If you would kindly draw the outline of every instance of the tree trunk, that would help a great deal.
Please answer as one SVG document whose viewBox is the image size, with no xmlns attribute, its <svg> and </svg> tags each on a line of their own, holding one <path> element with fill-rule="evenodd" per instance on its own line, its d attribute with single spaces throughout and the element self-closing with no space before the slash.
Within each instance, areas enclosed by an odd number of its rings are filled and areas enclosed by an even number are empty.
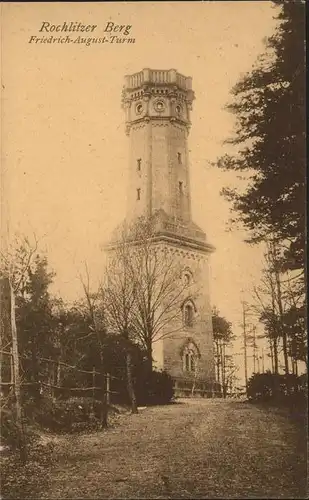
<svg viewBox="0 0 309 500">
<path fill-rule="evenodd" d="M 274 363 L 274 370 L 275 374 L 278 374 L 278 342 L 277 338 L 274 338 L 273 341 L 273 345 Z"/>
<path fill-rule="evenodd" d="M 108 411 L 107 398 L 106 379 L 106 375 L 104 372 L 102 375 L 103 380 L 103 384 L 101 396 L 102 409 L 101 410 L 101 424 L 103 428 L 107 428 L 108 424 Z"/>
<path fill-rule="evenodd" d="M 102 405 L 101 414 L 101 424 L 103 428 L 108 428 L 108 414 L 107 391 L 107 376 L 106 371 L 104 368 L 104 355 L 103 346 L 98 329 L 93 318 L 93 323 L 97 338 L 98 343 L 101 368 L 100 370 L 102 378 L 102 384 L 101 401 Z"/>
<path fill-rule="evenodd" d="M 60 387 L 61 385 L 61 366 L 60 361 L 62 358 L 62 350 L 59 338 L 58 339 L 57 337 L 55 347 L 56 345 L 56 359 L 54 363 L 53 362 L 54 378 L 54 385 Z M 53 397 L 56 399 L 59 394 L 59 391 L 54 389 L 53 392 Z"/>
<path fill-rule="evenodd" d="M 233 376 L 231 376 L 230 385 L 230 391 L 232 397 L 234 394 L 233 380 Z"/>
<path fill-rule="evenodd" d="M 150 375 L 152 371 L 152 365 L 153 361 L 152 356 L 152 343 L 150 343 L 147 347 L 147 354 L 146 352 L 147 360 L 147 376 L 151 376 Z"/>
<path fill-rule="evenodd" d="M 0 355 L 0 397 L 2 401 L 3 394 L 2 389 L 2 369 L 3 357 L 1 352 Z M 1 346 L 5 344 L 3 344 L 2 333 L 2 329 L 0 324 L 0 334 L 1 332 L 0 339 L 0 344 Z"/>
<path fill-rule="evenodd" d="M 288 376 L 289 372 L 289 368 L 288 353 L 287 340 L 287 336 L 285 332 L 284 331 L 282 335 L 283 339 L 283 348 L 284 360 L 285 372 Z"/>
<path fill-rule="evenodd" d="M 100 357 L 101 369 L 100 369 L 102 380 L 101 405 L 102 403 L 101 416 L 101 424 L 103 428 L 107 428 L 108 426 L 108 414 L 107 393 L 107 382 L 106 377 L 107 377 L 106 373 L 104 369 L 104 358 L 102 342 L 100 340 L 98 333 L 97 334 L 98 342 L 100 353 Z"/>
<path fill-rule="evenodd" d="M 277 293 L 277 300 L 279 312 L 280 317 L 281 329 L 283 344 L 284 363 L 285 367 L 285 372 L 287 376 L 289 373 L 288 350 L 287 339 L 287 335 L 286 330 L 284 326 L 283 315 L 283 309 L 282 300 L 281 285 L 279 271 L 277 267 L 277 262 L 275 262 L 275 274 Z"/>
<path fill-rule="evenodd" d="M 226 398 L 226 390 L 225 371 L 225 345 L 223 342 L 220 347 L 221 366 L 221 372 L 222 386 L 222 390 L 223 398 Z"/>
<path fill-rule="evenodd" d="M 150 343 L 146 349 L 146 358 L 145 371 L 145 375 L 144 396 L 147 402 L 148 400 L 149 402 L 149 397 L 151 397 L 151 389 L 152 369 L 152 345 L 150 341 Z"/>
<path fill-rule="evenodd" d="M 194 395 L 197 381 L 198 371 L 198 359 L 197 359 L 195 364 L 194 371 L 194 377 L 191 393 L 192 398 Z"/>
<path fill-rule="evenodd" d="M 14 379 L 15 410 L 16 414 L 16 426 L 18 434 L 18 443 L 20 454 L 21 463 L 25 463 L 27 459 L 27 452 L 24 432 L 22 416 L 21 388 L 20 381 L 19 363 L 18 342 L 16 322 L 15 307 L 15 296 L 13 288 L 10 282 L 11 322 L 12 348 Z"/>
<path fill-rule="evenodd" d="M 243 312 L 243 338 L 244 346 L 243 344 L 244 352 L 244 362 L 245 380 L 246 394 L 248 397 L 248 376 L 247 357 L 247 335 L 246 326 L 247 328 L 246 319 L 246 310 L 245 303 L 243 300 L 242 304 Z"/>
<path fill-rule="evenodd" d="M 31 348 L 31 380 L 33 384 L 32 391 L 31 391 L 35 401 L 38 403 L 40 396 L 39 376 L 39 372 L 37 356 L 36 349 L 36 344 L 32 339 Z"/>
<path fill-rule="evenodd" d="M 222 387 L 221 389 L 220 378 L 220 358 L 219 347 L 219 343 L 217 340 L 216 345 L 216 359 L 217 377 L 217 381 L 221 392 Z"/>
<path fill-rule="evenodd" d="M 56 361 L 50 363 L 49 376 L 49 383 L 52 387 L 50 389 L 50 395 L 53 401 L 54 399 L 55 401 L 55 391 L 54 387 L 56 384 Z"/>
<path fill-rule="evenodd" d="M 274 359 L 273 348 L 272 339 L 269 338 L 268 340 L 269 342 L 270 353 L 271 361 L 271 370 L 273 374 L 274 372 Z"/>
<path fill-rule="evenodd" d="M 257 373 L 260 374 L 261 373 L 260 370 L 260 359 L 261 358 L 257 357 Z"/>
<path fill-rule="evenodd" d="M 293 358 L 292 359 L 292 373 L 297 376 L 298 376 L 298 370 L 297 359 Z"/>
<path fill-rule="evenodd" d="M 127 384 L 127 388 L 131 404 L 131 412 L 134 414 L 138 413 L 137 406 L 136 398 L 132 377 L 132 356 L 129 348 L 126 354 L 126 368 Z"/>
<path fill-rule="evenodd" d="M 152 355 L 152 344 L 151 344 L 147 346 L 146 353 L 146 374 L 145 372 L 146 384 L 148 388 L 148 383 L 150 383 L 152 371 L 152 362 L 153 364 Z"/>
</svg>

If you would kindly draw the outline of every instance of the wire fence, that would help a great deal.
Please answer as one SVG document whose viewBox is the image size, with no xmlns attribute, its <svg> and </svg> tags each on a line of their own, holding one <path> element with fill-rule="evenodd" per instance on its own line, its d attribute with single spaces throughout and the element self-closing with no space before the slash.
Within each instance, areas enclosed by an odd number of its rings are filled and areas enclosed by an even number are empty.
<svg viewBox="0 0 309 500">
<path fill-rule="evenodd" d="M 123 383 L 122 379 L 113 375 L 99 371 L 94 366 L 92 370 L 82 369 L 75 365 L 71 365 L 63 361 L 53 359 L 44 357 L 36 357 L 36 361 L 40 362 L 41 366 L 45 364 L 47 368 L 44 373 L 39 373 L 38 380 L 26 381 L 25 377 L 21 377 L 20 386 L 22 390 L 33 389 L 37 391 L 40 395 L 48 395 L 54 398 L 60 397 L 65 398 L 78 394 L 79 395 L 83 394 L 98 400 L 105 400 L 106 404 L 110 404 L 114 395 L 119 395 L 121 391 L 113 389 L 113 381 L 117 381 L 121 386 Z M 0 369 L 2 374 L 3 356 L 5 356 L 9 359 L 9 363 L 6 363 L 6 367 L 11 367 L 5 371 L 7 380 L 2 377 L 0 382 L 2 405 L 5 403 L 4 398 L 14 394 L 14 389 L 15 383 L 13 365 L 13 352 L 0 349 L 1 361 L 1 365 Z M 74 375 L 79 374 L 87 375 L 86 380 L 81 380 L 79 385 L 71 385 L 58 383 L 61 380 L 68 380 L 63 375 L 63 370 L 73 371 Z M 25 360 L 31 362 L 31 357 L 19 354 L 19 361 Z M 91 384 L 87 385 L 90 376 Z M 60 367 L 62 371 L 62 377 L 60 377 Z M 49 378 L 48 374 L 53 374 Z"/>
</svg>

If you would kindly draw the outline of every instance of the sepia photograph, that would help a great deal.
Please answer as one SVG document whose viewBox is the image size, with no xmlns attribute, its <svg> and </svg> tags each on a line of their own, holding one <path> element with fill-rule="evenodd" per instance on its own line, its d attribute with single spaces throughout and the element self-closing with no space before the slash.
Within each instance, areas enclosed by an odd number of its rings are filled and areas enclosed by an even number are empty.
<svg viewBox="0 0 309 500">
<path fill-rule="evenodd" d="M 308 498 L 307 456 L 308 438 L 308 364 L 306 290 L 306 197 L 305 2 L 300 0 L 205 1 L 8 2 L 1 3 L 1 96 L 0 389 L 1 393 L 0 500 L 53 499 L 197 499 Z"/>
</svg>

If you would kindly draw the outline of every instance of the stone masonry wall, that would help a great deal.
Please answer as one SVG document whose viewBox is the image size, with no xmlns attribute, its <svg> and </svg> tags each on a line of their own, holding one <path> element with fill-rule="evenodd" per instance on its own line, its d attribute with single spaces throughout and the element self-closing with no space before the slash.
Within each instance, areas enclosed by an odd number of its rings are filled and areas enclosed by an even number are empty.
<svg viewBox="0 0 309 500">
<path fill-rule="evenodd" d="M 154 210 L 163 209 L 169 216 L 180 218 L 186 221 L 190 220 L 191 212 L 190 187 L 189 181 L 188 158 L 186 139 L 187 129 L 183 127 L 165 120 L 140 122 L 133 125 L 130 132 L 130 165 L 128 199 L 128 214 L 130 218 L 142 215 L 150 215 Z M 140 189 L 140 199 L 138 199 L 137 189 Z M 141 159 L 139 171 L 137 162 Z"/>
<path fill-rule="evenodd" d="M 181 315 L 167 326 L 164 331 L 165 337 L 159 342 L 154 344 L 154 357 L 156 361 L 155 365 L 159 368 L 164 369 L 174 377 L 189 380 L 194 379 L 194 374 L 189 372 L 185 372 L 183 368 L 182 350 L 185 344 L 191 339 L 198 349 L 200 354 L 200 358 L 196 375 L 197 380 L 211 382 L 214 380 L 214 365 L 212 324 L 209 285 L 208 255 L 203 254 L 197 251 L 186 250 L 185 248 L 169 246 L 169 250 L 181 269 L 192 274 L 192 283 L 186 290 L 184 297 L 192 300 L 196 308 L 192 327 L 183 327 L 183 320 Z"/>
</svg>

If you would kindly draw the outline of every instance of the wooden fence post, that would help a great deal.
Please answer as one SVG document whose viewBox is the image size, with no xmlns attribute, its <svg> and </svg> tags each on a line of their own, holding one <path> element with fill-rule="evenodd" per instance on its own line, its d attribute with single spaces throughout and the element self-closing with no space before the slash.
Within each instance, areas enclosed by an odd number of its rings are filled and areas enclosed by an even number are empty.
<svg viewBox="0 0 309 500">
<path fill-rule="evenodd" d="M 92 388 L 93 386 L 92 393 L 92 416 L 94 419 L 95 411 L 94 413 L 95 397 L 95 368 L 93 365 L 92 374 Z"/>
<path fill-rule="evenodd" d="M 54 386 L 57 386 L 57 362 L 56 360 L 51 364 L 52 368 L 52 374 L 51 379 L 53 387 L 51 387 L 51 392 L 52 398 L 55 402 L 56 399 L 56 395 L 55 388 Z"/>
<path fill-rule="evenodd" d="M 10 391 L 14 393 L 14 369 L 13 356 L 13 352 L 11 347 L 10 351 L 11 355 L 9 356 L 10 358 L 10 381 L 12 385 L 10 388 Z"/>
<path fill-rule="evenodd" d="M 108 372 L 106 375 L 106 395 L 107 405 L 111 404 L 110 403 L 110 375 Z"/>
<path fill-rule="evenodd" d="M 108 426 L 108 415 L 107 396 L 106 379 L 106 375 L 104 372 L 102 375 L 103 378 L 102 383 L 101 403 L 102 403 L 101 419 L 102 427 L 105 428 Z"/>
</svg>

